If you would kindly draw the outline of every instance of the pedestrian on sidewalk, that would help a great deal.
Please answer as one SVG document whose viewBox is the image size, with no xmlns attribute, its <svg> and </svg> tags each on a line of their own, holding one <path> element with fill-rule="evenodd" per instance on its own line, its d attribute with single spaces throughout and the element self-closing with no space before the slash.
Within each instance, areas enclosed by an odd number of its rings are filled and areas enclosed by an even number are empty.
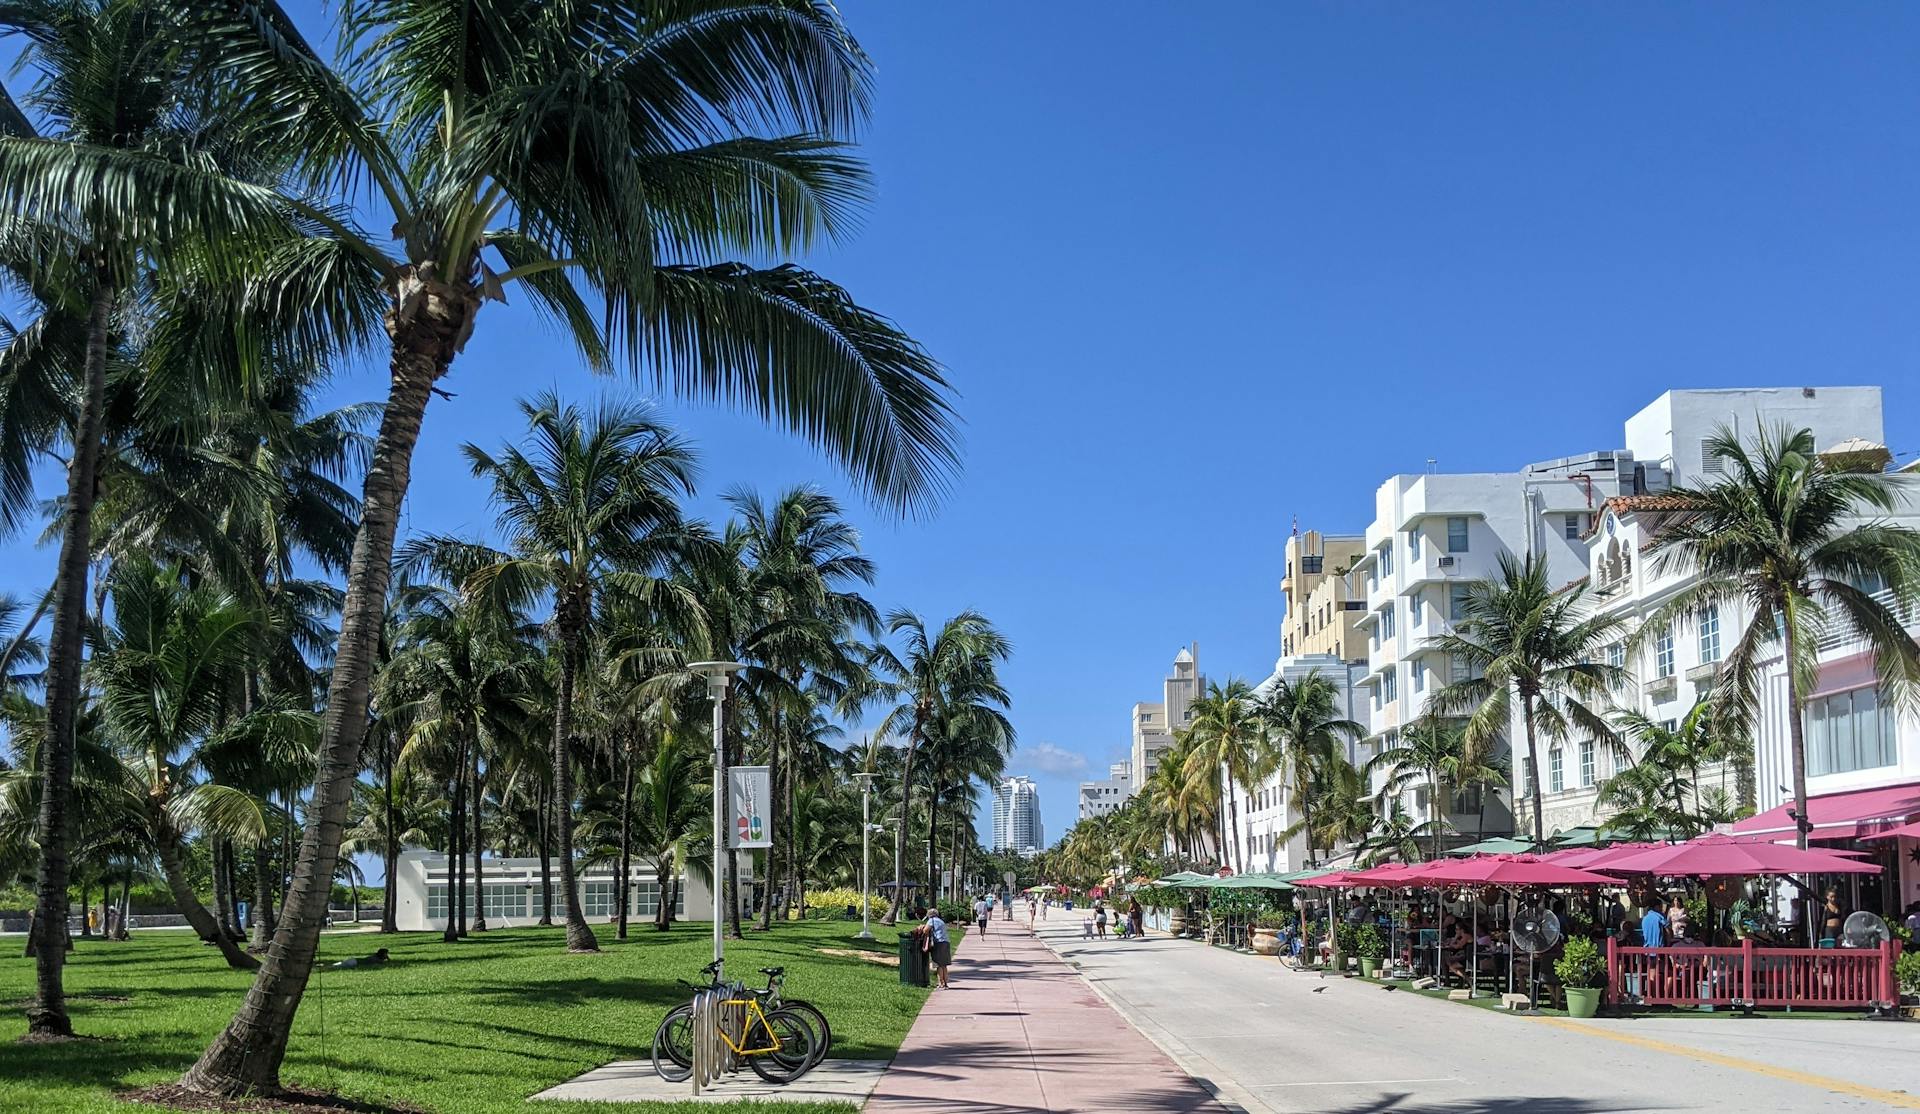
<svg viewBox="0 0 1920 1114">
<path fill-rule="evenodd" d="M 949 973 L 952 952 L 946 922 L 940 917 L 936 908 L 928 910 L 922 929 L 927 935 L 929 958 L 936 971 L 936 989 L 950 988 Z"/>
<path fill-rule="evenodd" d="M 991 912 L 991 905 L 986 897 L 982 897 L 975 901 L 974 910 L 975 921 L 983 935 L 987 930 Z"/>
<path fill-rule="evenodd" d="M 1096 900 L 1094 907 L 1094 916 L 1096 935 L 1099 939 L 1106 940 L 1107 910 L 1101 901 Z"/>
<path fill-rule="evenodd" d="M 1144 936 L 1144 911 L 1137 898 L 1132 898 L 1130 902 L 1127 914 L 1130 924 L 1130 935 L 1136 938 Z"/>
<path fill-rule="evenodd" d="M 1038 909 L 1038 901 L 1033 897 L 1029 895 L 1028 904 L 1028 909 L 1029 931 L 1030 935 L 1034 935 L 1036 916 Z"/>
</svg>

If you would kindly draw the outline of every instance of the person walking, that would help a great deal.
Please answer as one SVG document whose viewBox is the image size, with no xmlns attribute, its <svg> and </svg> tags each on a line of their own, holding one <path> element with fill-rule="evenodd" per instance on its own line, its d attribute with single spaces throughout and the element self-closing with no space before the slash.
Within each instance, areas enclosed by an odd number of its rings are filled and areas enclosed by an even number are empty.
<svg viewBox="0 0 1920 1114">
<path fill-rule="evenodd" d="M 1130 935 L 1136 938 L 1144 937 L 1144 911 L 1137 898 L 1132 898 L 1130 902 L 1127 914 L 1130 922 Z"/>
<path fill-rule="evenodd" d="M 922 929 L 927 934 L 929 959 L 936 971 L 936 989 L 950 989 L 949 971 L 952 953 L 947 924 L 939 915 L 936 908 L 928 910 Z"/>
<path fill-rule="evenodd" d="M 1093 911 L 1097 938 L 1102 940 L 1106 939 L 1107 911 L 1103 903 L 1096 900 Z"/>
<path fill-rule="evenodd" d="M 1641 919 L 1642 947 L 1655 949 L 1663 947 L 1668 941 L 1669 920 L 1665 914 L 1666 902 L 1662 896 L 1656 894 L 1651 896 Z"/>
<path fill-rule="evenodd" d="M 983 896 L 976 901 L 973 909 L 976 922 L 980 931 L 985 934 L 987 930 L 991 912 L 991 905 L 988 899 Z"/>
</svg>

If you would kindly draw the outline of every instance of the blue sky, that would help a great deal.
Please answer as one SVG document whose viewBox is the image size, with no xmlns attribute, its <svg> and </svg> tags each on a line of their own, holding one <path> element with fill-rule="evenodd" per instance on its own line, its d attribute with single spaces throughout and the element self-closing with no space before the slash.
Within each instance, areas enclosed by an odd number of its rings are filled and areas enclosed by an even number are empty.
<svg viewBox="0 0 1920 1114">
<path fill-rule="evenodd" d="M 879 194 L 859 237 L 811 261 L 920 337 L 950 367 L 965 421 L 966 465 L 953 496 L 930 522 L 899 522 L 855 505 L 882 576 L 874 599 L 936 618 L 977 606 L 1008 631 L 1018 651 L 1007 669 L 1022 746 L 1010 767 L 1039 779 L 1050 839 L 1072 822 L 1074 782 L 1125 752 L 1131 703 L 1153 697 L 1175 651 L 1196 639 L 1208 674 L 1263 677 L 1277 653 L 1279 552 L 1289 525 L 1357 531 L 1380 479 L 1395 471 L 1494 469 L 1619 443 L 1622 419 L 1668 387 L 1864 383 L 1886 386 L 1887 434 L 1897 454 L 1920 452 L 1915 302 L 1920 190 L 1920 7 L 1890 4 L 1495 5 L 1030 3 L 945 5 L 843 0 L 844 15 L 878 62 L 877 115 L 865 142 Z M 490 523 L 482 492 L 457 463 L 456 445 L 514 433 L 513 398 L 550 385 L 583 396 L 608 389 L 519 311 L 491 307 L 427 419 L 406 524 L 411 530 L 476 531 Z M 740 482 L 769 490 L 813 479 L 845 492 L 833 469 L 804 447 L 735 415 L 672 404 L 665 409 L 701 446 L 707 497 Z M 45 584 L 53 557 L 13 538 L 0 586 L 25 595 Z M 385 380 L 370 367 L 342 378 L 339 400 L 379 397 Z"/>
</svg>

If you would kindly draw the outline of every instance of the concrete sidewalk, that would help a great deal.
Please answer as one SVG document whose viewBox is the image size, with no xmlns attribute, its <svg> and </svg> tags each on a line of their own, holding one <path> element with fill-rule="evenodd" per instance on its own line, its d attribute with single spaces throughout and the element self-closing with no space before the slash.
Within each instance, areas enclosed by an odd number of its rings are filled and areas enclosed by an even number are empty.
<svg viewBox="0 0 1920 1114">
<path fill-rule="evenodd" d="M 1156 1112 L 1225 1114 L 1226 1109 L 1104 1001 L 1072 968 L 1027 931 L 1023 922 L 994 921 L 986 934 L 971 930 L 958 947 L 950 990 L 934 991 L 866 1107 L 868 1114 L 927 1114 L 931 1112 Z M 1077 934 L 1079 921 L 1039 926 L 1052 935 Z"/>
</svg>

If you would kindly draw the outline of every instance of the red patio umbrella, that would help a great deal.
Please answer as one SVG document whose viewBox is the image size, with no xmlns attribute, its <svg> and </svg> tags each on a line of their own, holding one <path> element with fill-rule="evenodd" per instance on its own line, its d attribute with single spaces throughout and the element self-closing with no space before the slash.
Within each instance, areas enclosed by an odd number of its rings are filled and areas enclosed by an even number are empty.
<svg viewBox="0 0 1920 1114">
<path fill-rule="evenodd" d="M 1886 831 L 1859 837 L 1863 841 L 1885 840 L 1899 837 L 1920 838 L 1920 822 L 1906 824 Z"/>
<path fill-rule="evenodd" d="M 1722 835 L 1707 835 L 1687 842 L 1623 856 L 1592 865 L 1593 869 L 1612 874 L 1646 874 L 1702 877 L 1795 875 L 1829 873 L 1880 874 L 1882 867 L 1829 852 L 1771 843 L 1744 842 Z"/>
<path fill-rule="evenodd" d="M 1618 880 L 1604 875 L 1545 861 L 1540 856 L 1523 854 L 1500 854 L 1427 864 L 1419 877 L 1422 885 L 1453 884 L 1482 884 L 1513 887 L 1523 886 L 1618 885 Z"/>
<path fill-rule="evenodd" d="M 1665 841 L 1618 843 L 1609 847 L 1573 849 L 1544 858 L 1558 865 L 1588 870 L 1592 870 L 1609 861 L 1651 850 L 1673 846 L 1673 844 Z"/>
<path fill-rule="evenodd" d="M 1402 886 L 1422 884 L 1419 880 L 1426 868 L 1437 864 L 1429 863 L 1388 863 L 1358 871 L 1347 872 L 1347 884 L 1353 886 L 1363 886 L 1392 888 Z"/>
</svg>

